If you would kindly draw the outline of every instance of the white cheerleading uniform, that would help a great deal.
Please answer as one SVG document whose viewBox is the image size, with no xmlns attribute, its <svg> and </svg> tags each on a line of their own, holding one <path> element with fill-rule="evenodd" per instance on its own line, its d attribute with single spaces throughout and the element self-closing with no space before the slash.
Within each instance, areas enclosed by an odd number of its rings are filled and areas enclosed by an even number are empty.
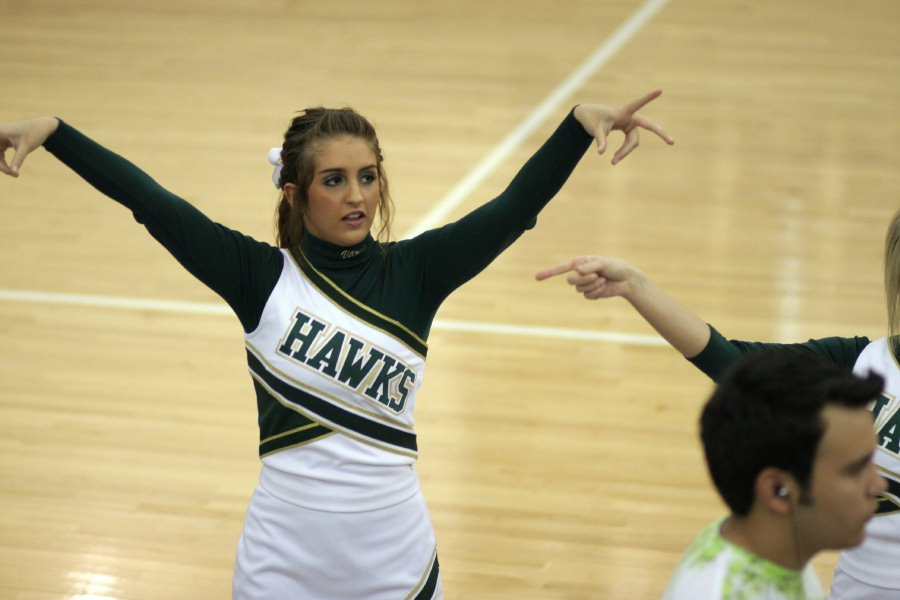
<svg viewBox="0 0 900 600">
<path fill-rule="evenodd" d="M 250 373 L 254 380 L 282 405 L 341 435 L 329 435 L 314 444 L 295 445 L 296 452 L 282 451 L 263 457 L 263 464 L 303 480 L 313 478 L 319 485 L 295 484 L 303 505 L 330 510 L 357 510 L 383 507 L 408 498 L 418 488 L 411 466 L 417 457 L 413 415 L 416 394 L 422 383 L 426 357 L 409 344 L 377 326 L 385 318 L 357 303 L 354 315 L 310 282 L 286 250 L 282 275 L 267 302 L 257 329 L 245 335 Z M 334 484 L 351 493 L 332 494 Z M 362 467 L 354 474 L 354 464 Z"/>
<path fill-rule="evenodd" d="M 900 600 L 900 365 L 889 347 L 887 338 L 881 338 L 868 345 L 859 356 L 854 368 L 855 373 L 863 375 L 871 370 L 885 377 L 885 391 L 873 407 L 878 446 L 873 460 L 888 483 L 888 488 L 881 500 L 878 512 L 867 525 L 865 540 L 859 547 L 841 551 L 829 598 L 833 600 Z"/>
<path fill-rule="evenodd" d="M 234 590 L 235 600 L 269 599 L 273 590 L 280 590 L 283 598 L 385 599 L 440 598 L 436 567 L 435 538 L 413 465 L 416 455 L 413 416 L 416 392 L 421 385 L 426 358 L 404 341 L 378 327 L 383 318 L 358 304 L 354 315 L 314 285 L 285 250 L 284 270 L 264 309 L 258 328 L 245 336 L 251 377 L 281 404 L 331 431 L 263 456 L 263 467 L 238 548 Z M 265 548 L 278 548 L 277 557 Z"/>
</svg>

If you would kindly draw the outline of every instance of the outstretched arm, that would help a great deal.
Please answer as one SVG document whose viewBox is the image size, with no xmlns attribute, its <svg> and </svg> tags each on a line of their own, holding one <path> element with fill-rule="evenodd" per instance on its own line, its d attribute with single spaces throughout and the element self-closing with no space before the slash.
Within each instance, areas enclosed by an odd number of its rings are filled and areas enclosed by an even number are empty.
<svg viewBox="0 0 900 600">
<path fill-rule="evenodd" d="M 214 222 L 185 200 L 165 189 L 146 173 L 122 157 L 88 138 L 64 122 L 52 117 L 42 117 L 0 125 L 0 172 L 18 178 L 21 166 L 27 155 L 41 145 L 99 191 L 131 210 L 135 218 L 191 273 L 227 301 L 240 319 L 247 332 L 256 327 L 265 302 L 281 271 L 282 258 L 280 252 L 268 245 Z M 6 154 L 9 149 L 15 150 L 11 161 L 7 163 Z"/>
<path fill-rule="evenodd" d="M 670 144 L 675 142 L 660 126 L 636 112 L 660 95 L 659 89 L 624 105 L 582 104 L 575 107 L 550 137 L 525 164 L 502 193 L 454 223 L 425 233 L 420 241 L 428 245 L 427 288 L 438 303 L 454 289 L 482 270 L 525 231 L 533 227 L 539 213 L 561 188 L 594 139 L 600 154 L 606 151 L 608 135 L 614 131 L 623 131 L 626 140 L 613 157 L 613 164 L 618 163 L 638 146 L 638 130 L 648 129 Z"/>
<path fill-rule="evenodd" d="M 662 290 L 642 272 L 629 263 L 621 259 L 597 256 L 581 256 L 543 270 L 536 274 L 536 279 L 540 281 L 560 274 L 569 273 L 566 281 L 587 299 L 593 300 L 618 296 L 626 299 L 658 333 L 687 358 L 694 358 L 707 346 L 711 335 L 709 325 Z"/>
<path fill-rule="evenodd" d="M 814 339 L 801 343 L 787 344 L 726 339 L 717 331 L 662 290 L 642 272 L 624 260 L 598 256 L 581 256 L 543 270 L 536 274 L 538 281 L 569 272 L 567 282 L 588 300 L 618 296 L 626 299 L 659 334 L 695 366 L 716 382 L 727 368 L 743 354 L 773 347 L 789 347 L 819 355 L 851 369 L 870 340 L 865 337 L 833 337 Z"/>
</svg>

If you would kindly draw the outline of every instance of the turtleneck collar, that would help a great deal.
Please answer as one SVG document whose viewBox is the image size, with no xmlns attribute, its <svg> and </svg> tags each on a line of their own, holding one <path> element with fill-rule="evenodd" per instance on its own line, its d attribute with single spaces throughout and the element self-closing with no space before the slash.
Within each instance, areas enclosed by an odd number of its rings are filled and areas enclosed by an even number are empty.
<svg viewBox="0 0 900 600">
<path fill-rule="evenodd" d="M 339 246 L 318 238 L 306 232 L 301 241 L 300 246 L 310 263 L 318 267 L 331 268 L 351 268 L 366 262 L 377 249 L 378 245 L 370 233 L 361 243 L 351 246 Z"/>
</svg>

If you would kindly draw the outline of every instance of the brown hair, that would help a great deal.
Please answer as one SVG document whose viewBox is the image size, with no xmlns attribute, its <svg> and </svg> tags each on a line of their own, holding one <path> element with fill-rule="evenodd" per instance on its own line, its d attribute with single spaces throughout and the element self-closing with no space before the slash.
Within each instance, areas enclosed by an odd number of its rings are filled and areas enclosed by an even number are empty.
<svg viewBox="0 0 900 600">
<path fill-rule="evenodd" d="M 379 215 L 380 226 L 376 237 L 381 241 L 390 240 L 393 205 L 390 197 L 388 181 L 383 168 L 383 157 L 374 127 L 366 118 L 350 108 L 333 109 L 318 107 L 303 110 L 292 121 L 285 134 L 281 152 L 282 168 L 278 184 L 282 191 L 287 182 L 296 185 L 299 202 L 295 206 L 291 204 L 283 191 L 276 212 L 275 232 L 277 245 L 285 249 L 299 244 L 304 234 L 303 212 L 308 200 L 307 192 L 314 176 L 314 160 L 320 142 L 340 136 L 347 135 L 363 139 L 370 145 L 375 155 L 380 192 Z"/>
<path fill-rule="evenodd" d="M 897 211 L 890 222 L 885 239 L 884 276 L 884 281 L 888 319 L 888 331 L 890 336 L 900 336 L 900 211 Z"/>
</svg>

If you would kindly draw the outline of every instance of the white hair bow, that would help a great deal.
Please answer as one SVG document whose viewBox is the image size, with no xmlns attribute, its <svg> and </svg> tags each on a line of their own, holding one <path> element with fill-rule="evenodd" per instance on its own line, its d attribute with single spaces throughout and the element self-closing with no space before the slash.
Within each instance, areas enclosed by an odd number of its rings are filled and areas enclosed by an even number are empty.
<svg viewBox="0 0 900 600">
<path fill-rule="evenodd" d="M 270 149 L 268 153 L 268 162 L 274 166 L 272 177 L 273 182 L 276 188 L 281 188 L 280 182 L 279 184 L 283 164 L 281 158 L 281 148 L 277 147 Z"/>
</svg>

